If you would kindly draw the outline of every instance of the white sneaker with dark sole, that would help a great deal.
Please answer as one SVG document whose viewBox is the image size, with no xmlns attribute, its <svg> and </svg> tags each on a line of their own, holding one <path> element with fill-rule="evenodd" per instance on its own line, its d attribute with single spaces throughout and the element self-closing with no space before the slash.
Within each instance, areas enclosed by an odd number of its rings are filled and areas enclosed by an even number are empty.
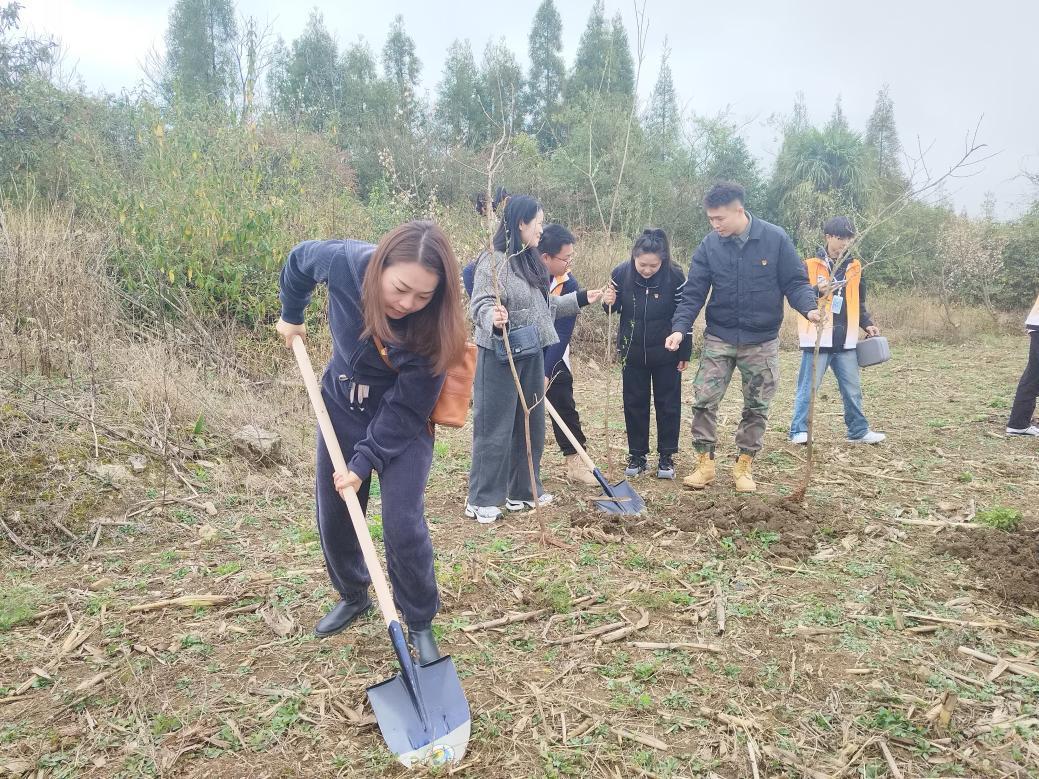
<svg viewBox="0 0 1039 779">
<path fill-rule="evenodd" d="M 527 509 L 534 509 L 534 501 L 519 501 L 510 499 L 506 501 L 505 508 L 510 511 L 515 512 Z M 543 493 L 538 500 L 539 505 L 543 507 L 551 503 L 554 497 L 553 495 L 547 493 Z"/>
<path fill-rule="evenodd" d="M 886 435 L 883 433 L 872 431 L 867 431 L 867 433 L 861 437 L 856 439 L 848 438 L 846 442 L 854 444 L 878 444 L 886 439 Z"/>
<path fill-rule="evenodd" d="M 1013 436 L 1039 437 L 1039 426 L 1031 425 L 1028 428 L 1018 429 L 1007 427 L 1006 430 L 1006 436 Z"/>
<path fill-rule="evenodd" d="M 495 506 L 484 506 L 478 507 L 471 504 L 466 504 L 465 511 L 465 516 L 473 519 L 482 524 L 489 524 L 494 522 L 503 516 L 502 511 Z"/>
</svg>

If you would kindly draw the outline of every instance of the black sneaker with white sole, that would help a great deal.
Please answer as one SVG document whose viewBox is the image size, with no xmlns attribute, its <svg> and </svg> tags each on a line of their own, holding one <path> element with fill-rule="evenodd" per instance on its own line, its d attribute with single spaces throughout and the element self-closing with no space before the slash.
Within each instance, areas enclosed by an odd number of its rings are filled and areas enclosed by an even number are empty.
<svg viewBox="0 0 1039 779">
<path fill-rule="evenodd" d="M 676 474 L 674 465 L 672 455 L 668 454 L 661 454 L 659 458 L 658 466 L 656 475 L 658 479 L 674 479 Z"/>
<path fill-rule="evenodd" d="M 646 455 L 629 455 L 628 462 L 624 472 L 626 477 L 632 477 L 644 473 L 648 468 Z"/>
</svg>

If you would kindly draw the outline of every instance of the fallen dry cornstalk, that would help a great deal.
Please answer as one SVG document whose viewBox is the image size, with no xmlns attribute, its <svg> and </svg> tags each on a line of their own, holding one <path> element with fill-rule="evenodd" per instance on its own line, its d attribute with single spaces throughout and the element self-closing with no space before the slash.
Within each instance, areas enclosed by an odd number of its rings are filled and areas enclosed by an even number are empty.
<svg viewBox="0 0 1039 779">
<path fill-rule="evenodd" d="M 238 599 L 239 596 L 204 594 L 202 595 L 190 595 L 131 606 L 127 611 L 134 612 L 144 612 L 162 609 L 169 607 L 181 607 L 188 608 L 221 606 Z"/>
<path fill-rule="evenodd" d="M 1018 675 L 1035 678 L 1039 678 L 1039 669 L 1034 668 L 991 655 L 969 647 L 960 645 L 957 650 L 961 654 L 980 660 L 991 665 L 1006 665 L 1006 670 Z"/>
<path fill-rule="evenodd" d="M 673 650 L 680 649 L 700 651 L 712 653 L 723 653 L 724 649 L 720 645 L 689 642 L 641 642 L 633 641 L 628 644 L 639 649 L 652 650 Z"/>
<path fill-rule="evenodd" d="M 461 629 L 464 633 L 468 633 L 531 620 L 544 615 L 551 613 L 552 608 L 545 608 L 537 610 L 509 615 L 490 620 L 473 625 L 464 626 Z"/>
<path fill-rule="evenodd" d="M 604 635 L 601 639 L 603 643 L 612 643 L 620 640 L 635 632 L 645 629 L 649 624 L 649 615 L 647 611 L 641 607 L 637 607 L 640 613 L 640 620 L 636 623 L 630 624 L 615 631 Z"/>
</svg>

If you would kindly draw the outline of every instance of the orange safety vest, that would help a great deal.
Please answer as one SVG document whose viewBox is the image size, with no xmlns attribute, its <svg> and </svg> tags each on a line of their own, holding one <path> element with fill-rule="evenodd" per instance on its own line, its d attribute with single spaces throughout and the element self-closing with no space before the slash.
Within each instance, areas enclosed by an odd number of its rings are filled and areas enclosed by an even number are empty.
<svg viewBox="0 0 1039 779">
<path fill-rule="evenodd" d="M 861 309 L 859 284 L 861 279 L 862 266 L 859 260 L 853 258 L 845 266 L 846 283 L 841 291 L 844 298 L 844 309 L 847 315 L 847 332 L 844 345 L 845 349 L 854 348 L 858 340 Z M 805 259 L 810 283 L 815 287 L 820 276 L 828 280 L 832 277 L 826 261 L 814 256 Z M 802 348 L 814 348 L 816 344 L 816 326 L 800 314 L 798 320 L 799 343 Z M 832 316 L 827 316 L 821 336 L 820 346 L 833 348 L 833 333 Z M 823 312 L 828 315 L 832 304 L 833 293 L 829 293 L 823 300 Z"/>
</svg>

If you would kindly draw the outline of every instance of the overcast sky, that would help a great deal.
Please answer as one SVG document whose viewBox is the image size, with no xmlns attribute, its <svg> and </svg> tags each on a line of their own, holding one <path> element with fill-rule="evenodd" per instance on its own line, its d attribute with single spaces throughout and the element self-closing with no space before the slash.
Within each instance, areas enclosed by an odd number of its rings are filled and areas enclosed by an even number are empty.
<svg viewBox="0 0 1039 779">
<path fill-rule="evenodd" d="M 1023 170 L 1039 174 L 1039 45 L 1039 3 L 1035 0 L 862 0 L 854 5 L 836 0 L 711 0 L 646 0 L 648 28 L 640 94 L 647 98 L 655 82 L 665 35 L 670 45 L 675 85 L 685 109 L 702 116 L 727 112 L 741 126 L 751 148 L 768 170 L 779 145 L 770 117 L 789 112 L 799 91 L 804 93 L 812 120 L 823 124 L 839 95 L 851 126 L 863 130 L 881 85 L 889 83 L 900 137 L 908 152 L 927 148 L 926 163 L 933 174 L 948 168 L 962 153 L 966 137 L 981 121 L 978 139 L 997 155 L 978 168 L 976 175 L 951 182 L 948 191 L 956 204 L 976 214 L 987 191 L 996 194 L 999 215 L 1009 218 L 1025 210 L 1037 192 L 1020 174 Z M 238 12 L 270 23 L 287 43 L 300 34 L 315 7 L 342 46 L 363 37 L 379 53 L 394 15 L 402 13 L 422 63 L 422 87 L 432 95 L 441 76 L 447 46 L 456 38 L 469 38 L 478 59 L 488 39 L 501 37 L 526 65 L 527 37 L 539 0 L 388 0 L 314 0 L 308 3 L 279 0 L 237 0 Z M 23 27 L 57 36 L 67 49 L 66 67 L 74 67 L 89 90 L 121 91 L 137 84 L 149 50 L 161 50 L 172 0 L 21 0 Z M 563 20 L 563 55 L 570 66 L 592 4 L 589 0 L 555 0 Z M 634 49 L 636 24 L 633 4 L 607 0 L 607 15 L 622 12 Z"/>
</svg>

